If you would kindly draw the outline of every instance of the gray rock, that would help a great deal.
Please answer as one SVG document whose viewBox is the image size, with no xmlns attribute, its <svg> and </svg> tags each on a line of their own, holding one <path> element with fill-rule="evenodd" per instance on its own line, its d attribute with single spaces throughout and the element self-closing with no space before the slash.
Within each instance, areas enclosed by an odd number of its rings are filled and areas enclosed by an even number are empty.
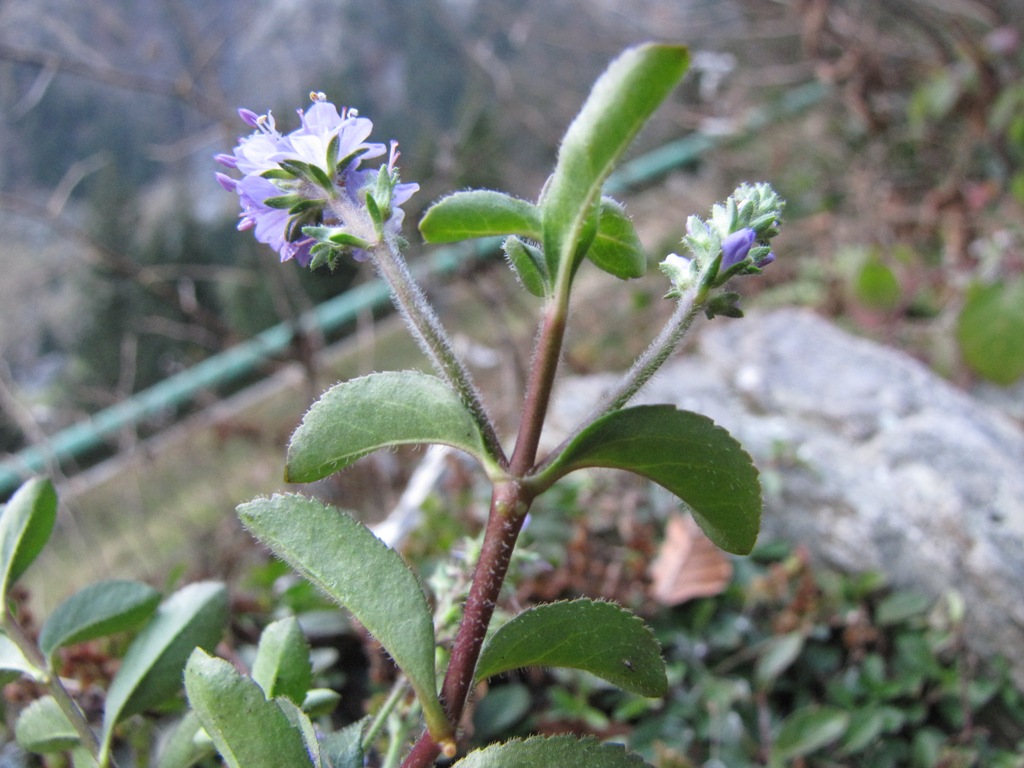
<svg viewBox="0 0 1024 768">
<path fill-rule="evenodd" d="M 786 310 L 750 315 L 742 321 L 716 320 L 698 333 L 696 348 L 668 364 L 637 402 L 666 402 L 707 414 L 735 435 L 753 456 L 762 473 L 765 495 L 762 540 L 779 537 L 806 545 L 817 559 L 846 571 L 878 570 L 887 574 L 893 586 L 914 588 L 935 596 L 958 591 L 968 607 L 968 643 L 981 654 L 998 653 L 1011 659 L 1018 683 L 1024 683 L 1024 453 L 1024 430 L 1008 416 L 960 391 L 905 354 L 853 336 L 805 310 Z M 612 378 L 603 376 L 567 381 L 559 391 L 554 432 L 567 430 L 595 403 Z"/>
</svg>

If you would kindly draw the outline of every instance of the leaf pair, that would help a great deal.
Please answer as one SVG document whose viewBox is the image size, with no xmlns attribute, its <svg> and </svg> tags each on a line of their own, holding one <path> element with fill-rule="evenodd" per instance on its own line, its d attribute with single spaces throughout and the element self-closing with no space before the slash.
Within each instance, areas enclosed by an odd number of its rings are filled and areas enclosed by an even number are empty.
<svg viewBox="0 0 1024 768">
<path fill-rule="evenodd" d="M 761 501 L 757 473 L 750 458 L 737 441 L 708 418 L 667 405 L 633 407 L 609 413 L 586 428 L 528 482 L 537 494 L 570 472 L 587 467 L 608 467 L 630 471 L 655 481 L 683 500 L 693 511 L 696 520 L 716 545 L 733 553 L 747 553 L 753 546 L 759 529 Z M 311 482 L 333 473 L 374 450 L 401 444 L 441 443 L 461 449 L 478 459 L 493 477 L 499 471 L 487 455 L 477 425 L 455 394 L 438 378 L 418 372 L 393 372 L 376 374 L 336 385 L 311 407 L 289 444 L 286 477 L 291 482 Z"/>
<path fill-rule="evenodd" d="M 690 62 L 686 47 L 648 44 L 630 49 L 617 58 L 600 78 L 563 139 L 555 169 L 536 205 L 495 191 L 459 192 L 436 203 L 422 219 L 419 229 L 427 242 L 440 243 L 494 236 L 514 238 L 504 246 L 510 262 L 526 289 L 538 296 L 552 295 L 556 281 L 567 284 L 584 256 L 600 268 L 622 279 L 640 277 L 646 272 L 646 255 L 631 222 L 617 203 L 600 195 L 604 182 L 641 127 L 679 82 Z M 541 251 L 521 241 L 528 241 L 543 247 Z"/>
</svg>

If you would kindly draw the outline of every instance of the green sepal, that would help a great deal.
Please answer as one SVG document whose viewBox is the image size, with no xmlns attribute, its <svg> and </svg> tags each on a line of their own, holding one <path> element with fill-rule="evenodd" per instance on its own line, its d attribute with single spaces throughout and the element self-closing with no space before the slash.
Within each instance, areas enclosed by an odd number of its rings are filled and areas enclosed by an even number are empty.
<svg viewBox="0 0 1024 768">
<path fill-rule="evenodd" d="M 633 613 L 613 603 L 579 599 L 535 606 L 520 613 L 496 631 L 483 649 L 475 674 L 478 681 L 522 667 L 535 666 L 572 668 L 587 671 L 627 691 L 649 697 L 662 697 L 667 689 L 666 671 L 659 644 L 648 626 Z"/>
<path fill-rule="evenodd" d="M 325 168 L 332 168 L 340 171 L 338 154 L 340 147 L 340 133 L 335 133 L 330 140 L 326 149 L 325 164 Z"/>
<path fill-rule="evenodd" d="M 338 260 L 341 256 L 340 249 L 333 246 L 322 243 L 316 243 L 310 250 L 311 258 L 309 266 L 310 270 L 316 270 L 323 266 L 326 266 L 333 271 L 335 268 Z"/>
<path fill-rule="evenodd" d="M 637 133 L 677 84 L 688 67 L 689 55 L 684 46 L 647 44 L 628 49 L 612 62 L 595 84 L 580 112 L 569 127 L 562 142 L 554 172 L 546 185 L 539 204 L 542 212 L 544 250 L 550 274 L 559 274 L 561 263 L 575 258 L 584 235 L 587 221 L 605 180 Z"/>
<path fill-rule="evenodd" d="M 648 764 L 637 754 L 628 752 L 619 744 L 599 742 L 592 738 L 580 738 L 566 735 L 547 737 L 532 737 L 524 740 L 514 739 L 472 752 L 455 764 L 453 768 L 567 768 L 650 768 Z"/>
<path fill-rule="evenodd" d="M 571 440 L 562 452 L 531 481 L 536 492 L 545 489 L 569 472 L 586 467 L 618 468 L 636 473 L 661 485 L 687 504 L 701 528 L 718 547 L 735 554 L 748 554 L 756 541 L 760 523 L 761 493 L 757 472 L 750 457 L 729 433 L 704 416 L 667 405 L 645 405 L 610 412 L 593 422 Z"/>
<path fill-rule="evenodd" d="M 6 616 L 6 603 L 8 591 L 34 561 L 48 541 L 54 526 L 57 510 L 57 497 L 52 483 L 46 478 L 33 478 L 22 485 L 0 509 L 0 610 Z"/>
<path fill-rule="evenodd" d="M 317 186 L 329 193 L 333 193 L 334 189 L 333 182 L 321 168 L 315 165 L 295 160 L 286 160 L 279 161 L 279 165 L 287 170 Z"/>
<path fill-rule="evenodd" d="M 191 706 L 229 768 L 309 768 L 313 766 L 302 732 L 294 726 L 277 701 L 267 699 L 256 683 L 238 673 L 232 665 L 197 648 L 189 657 L 185 670 L 185 686 Z"/>
<path fill-rule="evenodd" d="M 279 180 L 288 181 L 296 179 L 296 174 L 279 167 L 275 167 L 267 170 L 261 173 L 260 176 L 269 180 Z"/>
<path fill-rule="evenodd" d="M 542 252 L 535 247 L 515 236 L 508 236 L 503 243 L 503 249 L 509 264 L 516 276 L 529 293 L 542 298 L 548 293 L 550 281 L 547 272 L 547 266 Z"/>
<path fill-rule="evenodd" d="M 743 318 L 743 312 L 736 304 L 741 297 L 739 293 L 733 292 L 725 292 L 716 295 L 711 298 L 706 305 L 704 310 L 706 317 L 710 320 L 717 316 L 724 316 L 732 318 Z"/>
<path fill-rule="evenodd" d="M 289 482 L 311 482 L 336 472 L 375 450 L 403 444 L 441 443 L 463 450 L 486 464 L 488 460 L 478 425 L 456 394 L 439 378 L 417 371 L 378 373 L 344 382 L 329 389 L 309 410 L 289 442 L 284 479 Z"/>
<path fill-rule="evenodd" d="M 301 203 L 308 201 L 308 198 L 298 194 L 289 194 L 267 198 L 263 202 L 267 207 L 282 210 L 289 210 Z"/>
<path fill-rule="evenodd" d="M 373 194 L 368 192 L 365 196 L 366 207 L 372 221 L 378 240 L 382 240 L 384 235 L 384 225 L 385 217 Z"/>
<path fill-rule="evenodd" d="M 339 246 L 367 249 L 372 246 L 364 240 L 348 232 L 344 228 L 320 225 L 304 226 L 302 231 L 306 236 L 314 238 L 321 244 L 327 245 L 328 243 Z"/>
<path fill-rule="evenodd" d="M 586 253 L 586 257 L 599 268 L 620 279 L 634 279 L 643 277 L 647 270 L 647 257 L 643 246 L 639 239 L 632 221 L 626 214 L 622 206 L 612 198 L 603 197 L 600 204 L 597 232 Z"/>
<path fill-rule="evenodd" d="M 238 507 L 237 512 L 244 525 L 279 557 L 351 613 L 377 639 L 408 678 L 421 704 L 429 728 L 436 739 L 450 738 L 451 730 L 437 696 L 435 662 L 435 640 L 432 616 L 418 578 L 396 551 L 388 547 L 364 525 L 347 514 L 316 500 L 292 494 L 258 499 Z"/>
<path fill-rule="evenodd" d="M 485 190 L 473 190 L 455 193 L 440 200 L 429 208 L 419 225 L 421 233 L 426 241 L 432 243 L 444 243 L 484 237 L 514 235 L 538 241 L 542 238 L 540 211 L 536 206 L 528 202 L 497 191 Z"/>
</svg>

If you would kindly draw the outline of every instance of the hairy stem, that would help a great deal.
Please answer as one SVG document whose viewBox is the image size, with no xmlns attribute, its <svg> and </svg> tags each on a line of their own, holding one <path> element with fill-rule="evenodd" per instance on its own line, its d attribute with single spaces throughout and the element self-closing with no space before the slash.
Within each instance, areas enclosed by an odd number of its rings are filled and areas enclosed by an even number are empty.
<svg viewBox="0 0 1024 768">
<path fill-rule="evenodd" d="M 379 273 L 389 286 L 395 304 L 405 319 L 413 335 L 438 372 L 456 392 L 469 410 L 480 428 L 489 454 L 503 467 L 507 462 L 493 423 L 484 405 L 468 369 L 455 351 L 448 334 L 412 274 L 396 242 L 389 237 L 373 248 L 373 261 Z"/>
<path fill-rule="evenodd" d="M 513 550 L 533 497 L 514 481 L 495 485 L 487 526 L 481 551 L 465 606 L 464 613 L 452 649 L 449 663 L 441 691 L 441 698 L 449 721 L 456 726 L 461 720 L 472 685 L 477 661 L 510 563 Z M 433 763 L 442 752 L 442 747 L 425 731 L 402 763 L 403 768 L 425 768 Z"/>
<path fill-rule="evenodd" d="M 449 720 L 456 727 L 460 721 L 472 686 L 474 673 L 486 633 L 510 563 L 513 550 L 534 495 L 515 478 L 525 477 L 536 461 L 537 450 L 561 352 L 568 312 L 568 283 L 549 304 L 541 326 L 525 397 L 517 442 L 509 467 L 513 479 L 495 484 L 484 539 L 442 687 L 441 697 Z M 443 749 L 425 731 L 405 759 L 402 768 L 425 768 L 433 763 Z"/>
<path fill-rule="evenodd" d="M 9 613 L 3 618 L 2 629 L 32 665 L 42 672 L 44 676 L 40 682 L 45 686 L 80 737 L 82 745 L 99 764 L 101 747 L 95 734 L 81 710 L 61 682 L 59 677 L 50 670 L 46 660 L 32 640 L 28 638 L 13 616 Z M 100 765 L 106 765 L 112 762 L 109 758 Z"/>
<path fill-rule="evenodd" d="M 602 401 L 592 414 L 579 425 L 550 455 L 545 461 L 544 466 L 558 457 L 569 443 L 593 422 L 605 414 L 623 407 L 644 387 L 674 352 L 706 304 L 708 290 L 694 285 L 678 301 L 674 312 L 657 336 L 637 359 L 631 368 L 614 389 Z"/>
</svg>

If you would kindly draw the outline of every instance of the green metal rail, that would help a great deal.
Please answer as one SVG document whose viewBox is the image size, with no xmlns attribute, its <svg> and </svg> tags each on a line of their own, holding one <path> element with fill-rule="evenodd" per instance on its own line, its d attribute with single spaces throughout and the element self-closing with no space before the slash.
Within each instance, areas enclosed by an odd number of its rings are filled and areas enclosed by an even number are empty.
<svg viewBox="0 0 1024 768">
<path fill-rule="evenodd" d="M 236 382 L 288 348 L 299 329 L 317 328 L 328 333 L 356 320 L 361 313 L 386 306 L 390 300 L 386 286 L 379 280 L 356 287 L 319 305 L 295 321 L 279 324 L 241 343 L 49 437 L 44 445 L 35 445 L 24 449 L 0 464 L 0 498 L 6 497 L 26 478 L 45 471 L 50 464 L 73 460 L 101 447 L 123 430 L 164 414 L 170 409 L 189 403 L 201 392 Z M 654 150 L 625 164 L 608 179 L 604 189 L 611 194 L 620 194 L 632 188 L 655 181 L 673 170 L 695 163 L 708 151 L 723 144 L 750 137 L 760 129 L 808 109 L 823 98 L 827 90 L 815 82 L 792 90 L 776 103 L 752 114 L 737 134 L 722 136 L 695 133 Z M 466 264 L 494 253 L 499 240 L 494 239 L 467 246 L 458 246 L 437 250 L 419 262 L 424 270 L 431 275 L 449 273 Z"/>
</svg>

